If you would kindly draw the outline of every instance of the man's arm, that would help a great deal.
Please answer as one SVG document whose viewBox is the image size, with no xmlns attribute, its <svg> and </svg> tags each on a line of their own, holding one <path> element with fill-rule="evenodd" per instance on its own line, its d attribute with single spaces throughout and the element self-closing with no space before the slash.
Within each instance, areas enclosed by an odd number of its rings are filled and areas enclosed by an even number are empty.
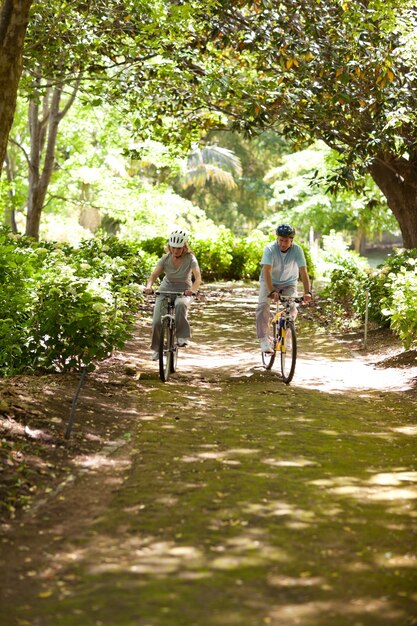
<svg viewBox="0 0 417 626">
<path fill-rule="evenodd" d="M 272 265 L 268 265 L 264 264 L 263 267 L 263 278 L 268 290 L 268 293 L 271 294 L 272 293 L 271 299 L 274 303 L 275 302 L 277 301 L 279 297 L 278 293 L 275 292 L 274 289 L 272 281 Z"/>
<path fill-rule="evenodd" d="M 269 293 L 273 291 L 272 274 L 272 265 L 263 265 L 263 277 Z"/>
<path fill-rule="evenodd" d="M 299 268 L 300 277 L 303 284 L 304 292 L 304 302 L 309 302 L 312 300 L 311 287 L 310 280 L 308 274 L 307 269 L 305 266 Z"/>
</svg>

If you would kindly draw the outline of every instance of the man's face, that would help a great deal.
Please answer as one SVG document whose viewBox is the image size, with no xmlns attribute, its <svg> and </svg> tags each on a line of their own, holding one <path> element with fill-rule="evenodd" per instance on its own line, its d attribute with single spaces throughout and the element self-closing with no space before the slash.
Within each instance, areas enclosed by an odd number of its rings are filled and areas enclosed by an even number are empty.
<svg viewBox="0 0 417 626">
<path fill-rule="evenodd" d="M 282 252 L 286 252 L 291 246 L 293 242 L 293 238 L 287 237 L 278 236 L 277 240 L 278 244 L 279 247 Z"/>
</svg>

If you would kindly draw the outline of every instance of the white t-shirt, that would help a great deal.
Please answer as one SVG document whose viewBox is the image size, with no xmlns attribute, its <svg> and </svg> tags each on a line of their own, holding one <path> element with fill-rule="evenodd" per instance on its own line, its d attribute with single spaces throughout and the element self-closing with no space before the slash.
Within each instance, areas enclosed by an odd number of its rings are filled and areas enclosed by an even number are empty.
<svg viewBox="0 0 417 626">
<path fill-rule="evenodd" d="M 280 250 L 277 241 L 267 245 L 264 251 L 261 261 L 261 265 L 272 265 L 272 283 L 284 286 L 292 285 L 296 285 L 298 281 L 300 267 L 306 267 L 306 262 L 303 250 L 298 244 L 292 243 L 291 247 L 284 253 Z M 262 268 L 260 276 L 260 282 L 264 281 Z"/>
</svg>

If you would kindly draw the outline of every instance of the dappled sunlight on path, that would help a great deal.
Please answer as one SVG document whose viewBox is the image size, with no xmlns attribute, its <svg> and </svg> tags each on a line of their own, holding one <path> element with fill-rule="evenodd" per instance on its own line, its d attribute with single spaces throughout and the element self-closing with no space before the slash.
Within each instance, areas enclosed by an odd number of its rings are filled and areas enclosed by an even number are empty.
<svg viewBox="0 0 417 626">
<path fill-rule="evenodd" d="M 137 418 L 126 438 L 129 447 L 118 449 L 109 457 L 78 458 L 80 476 L 56 495 L 53 516 L 48 509 L 41 519 L 28 516 L 19 533 L 27 561 L 20 561 L 17 574 L 28 583 L 27 595 L 22 603 L 7 585 L 8 622 L 0 621 L 1 626 L 407 626 L 415 623 L 417 569 L 415 531 L 417 494 L 415 402 L 399 393 L 408 382 L 394 378 L 394 372 L 372 370 L 300 315 L 299 359 L 294 380 L 288 387 L 281 382 L 277 365 L 271 373 L 262 368 L 254 332 L 255 293 L 241 290 L 195 306 L 192 313 L 193 344 L 179 353 L 178 370 L 166 384 L 159 381 L 157 364 L 149 360 L 149 318 L 132 346 L 129 362 L 136 365 L 139 376 L 123 391 L 129 414 Z M 88 518 L 89 499 L 104 486 L 109 499 Z M 42 533 L 33 539 L 41 521 Z"/>
<path fill-rule="evenodd" d="M 193 339 L 189 348 L 180 350 L 177 376 L 244 376 L 249 377 L 266 375 L 279 380 L 280 376 L 278 356 L 271 372 L 264 371 L 255 331 L 255 311 L 257 299 L 255 292 L 237 290 L 221 302 L 221 312 L 216 301 L 196 305 L 191 311 L 193 331 Z M 296 371 L 292 384 L 301 387 L 318 389 L 328 392 L 352 392 L 362 394 L 367 391 L 378 390 L 403 391 L 412 387 L 417 376 L 417 368 L 411 368 L 407 373 L 395 368 L 378 369 L 366 364 L 350 353 L 344 345 L 307 319 L 308 309 L 302 308 L 297 321 L 298 343 L 298 353 Z M 145 352 L 140 360 L 141 367 L 158 375 L 156 364 L 149 363 L 149 356 Z"/>
</svg>

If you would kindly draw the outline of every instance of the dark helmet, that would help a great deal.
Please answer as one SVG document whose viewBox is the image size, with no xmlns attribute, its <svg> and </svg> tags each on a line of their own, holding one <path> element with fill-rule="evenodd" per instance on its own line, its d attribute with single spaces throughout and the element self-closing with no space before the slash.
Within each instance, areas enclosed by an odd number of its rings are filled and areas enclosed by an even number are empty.
<svg viewBox="0 0 417 626">
<path fill-rule="evenodd" d="M 276 232 L 277 235 L 283 237 L 288 237 L 293 238 L 295 235 L 295 229 L 290 225 L 286 224 L 282 224 L 277 227 Z"/>
</svg>

